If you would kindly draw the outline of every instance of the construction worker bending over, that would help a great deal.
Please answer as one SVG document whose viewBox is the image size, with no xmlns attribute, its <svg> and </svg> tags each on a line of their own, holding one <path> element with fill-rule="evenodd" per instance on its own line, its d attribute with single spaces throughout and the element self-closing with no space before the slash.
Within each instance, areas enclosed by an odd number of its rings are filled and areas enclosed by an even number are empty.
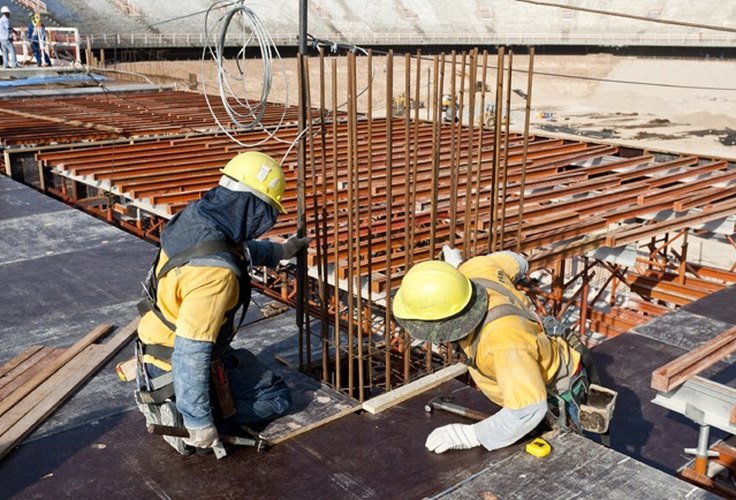
<svg viewBox="0 0 736 500">
<path fill-rule="evenodd" d="M 533 311 L 528 297 L 513 285 L 528 272 L 528 262 L 515 252 L 505 251 L 472 258 L 462 264 L 459 251 L 444 246 L 445 261 L 430 261 L 415 265 L 405 276 L 394 300 L 393 311 L 398 323 L 416 338 L 432 342 L 456 342 L 468 358 L 470 374 L 480 390 L 502 409 L 492 416 L 473 425 L 453 424 L 440 427 L 429 434 L 425 446 L 431 451 L 442 453 L 451 449 L 468 449 L 482 445 L 489 451 L 511 445 L 531 431 L 544 419 L 548 409 L 548 388 L 572 402 L 567 409 L 573 422 L 577 418 L 573 393 L 579 398 L 587 382 L 581 356 L 560 336 L 548 336 Z"/>
<path fill-rule="evenodd" d="M 136 400 L 148 424 L 160 424 L 187 428 L 189 438 L 164 437 L 179 453 L 188 454 L 199 448 L 221 446 L 215 421 L 233 426 L 267 421 L 284 414 L 292 402 L 288 388 L 281 379 L 259 365 L 255 357 L 245 349 L 233 350 L 229 345 L 239 325 L 235 325 L 234 316 L 242 305 L 244 318 L 250 299 L 251 290 L 249 270 L 252 265 L 275 267 L 281 259 L 289 259 L 309 244 L 310 239 L 293 236 L 282 243 L 255 240 L 273 227 L 279 213 L 285 213 L 281 200 L 285 185 L 284 174 L 278 162 L 262 152 L 249 152 L 237 155 L 221 171 L 223 175 L 218 186 L 206 192 L 202 198 L 191 203 L 167 223 L 162 234 L 160 251 L 144 284 L 146 297 L 139 306 L 142 316 L 138 329 L 136 352 L 138 364 Z"/>
</svg>

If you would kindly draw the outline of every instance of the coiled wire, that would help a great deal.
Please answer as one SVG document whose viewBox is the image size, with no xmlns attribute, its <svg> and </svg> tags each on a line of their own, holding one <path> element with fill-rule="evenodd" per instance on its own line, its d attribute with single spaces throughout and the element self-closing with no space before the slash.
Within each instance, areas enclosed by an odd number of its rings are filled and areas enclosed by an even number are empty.
<svg viewBox="0 0 736 500">
<path fill-rule="evenodd" d="M 205 27 L 206 43 L 202 54 L 204 96 L 210 112 L 218 126 L 231 140 L 244 147 L 255 147 L 272 138 L 289 143 L 275 137 L 285 118 L 288 105 L 288 81 L 279 52 L 268 31 L 256 13 L 241 0 L 236 2 L 222 1 L 212 4 L 205 17 Z M 206 87 L 204 72 L 208 56 L 215 62 L 218 92 L 223 107 L 236 131 L 246 131 L 261 129 L 267 133 L 266 137 L 256 143 L 248 144 L 242 142 L 224 125 L 213 108 Z M 284 107 L 280 120 L 275 126 L 268 129 L 261 124 L 266 108 L 273 81 L 272 62 L 275 55 L 281 63 L 285 85 Z M 258 44 L 263 75 L 259 100 L 253 102 L 238 96 L 245 94 L 246 73 L 241 62 L 245 60 L 247 50 L 254 41 Z M 245 42 L 237 54 L 236 59 L 237 73 L 233 74 L 226 69 L 225 43 L 233 21 L 241 20 Z M 210 20 L 213 10 L 226 10 L 213 24 Z M 236 84 L 240 84 L 241 88 L 235 88 Z"/>
</svg>

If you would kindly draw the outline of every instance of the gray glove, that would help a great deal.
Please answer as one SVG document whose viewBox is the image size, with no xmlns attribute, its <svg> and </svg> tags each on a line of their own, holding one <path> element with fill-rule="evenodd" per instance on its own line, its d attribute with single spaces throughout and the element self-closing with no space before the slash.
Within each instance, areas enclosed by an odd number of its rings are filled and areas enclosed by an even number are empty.
<svg viewBox="0 0 736 500">
<path fill-rule="evenodd" d="M 430 451 L 437 453 L 442 453 L 448 450 L 453 449 L 461 450 L 473 448 L 482 445 L 476 436 L 474 427 L 472 425 L 458 424 L 450 424 L 434 429 L 429 435 L 425 443 L 425 447 Z"/>
<path fill-rule="evenodd" d="M 215 425 L 210 425 L 200 429 L 187 429 L 189 433 L 189 438 L 184 438 L 184 444 L 197 448 L 211 448 L 220 445 L 219 435 Z"/>
<path fill-rule="evenodd" d="M 307 236 L 300 238 L 296 235 L 291 235 L 281 246 L 281 258 L 278 260 L 287 260 L 293 257 L 303 248 L 307 247 L 311 243 L 311 238 Z"/>
</svg>

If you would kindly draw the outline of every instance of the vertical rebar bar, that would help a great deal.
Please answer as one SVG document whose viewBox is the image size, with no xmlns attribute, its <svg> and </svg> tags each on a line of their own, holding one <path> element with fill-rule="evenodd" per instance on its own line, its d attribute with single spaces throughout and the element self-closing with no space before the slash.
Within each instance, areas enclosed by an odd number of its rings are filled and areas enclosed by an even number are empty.
<svg viewBox="0 0 736 500">
<path fill-rule="evenodd" d="M 404 83 L 404 273 L 408 272 L 410 265 L 410 261 L 411 227 L 410 223 L 411 219 L 410 215 L 411 211 L 410 202 L 410 171 L 411 163 L 410 148 L 411 144 L 410 137 L 410 116 L 411 108 L 410 104 L 411 64 L 411 58 L 409 54 L 405 54 Z M 402 333 L 403 343 L 403 378 L 405 384 L 409 381 L 410 353 L 410 341 L 408 333 L 404 330 Z"/>
<path fill-rule="evenodd" d="M 307 126 L 306 118 L 307 100 L 305 83 L 305 53 L 300 51 L 298 58 L 299 69 L 298 74 L 298 84 L 300 89 L 299 98 L 299 124 L 298 128 L 300 136 L 298 147 L 297 188 L 297 235 L 301 237 L 305 236 L 305 193 L 306 145 L 304 132 Z M 307 273 L 306 262 L 306 249 L 300 251 L 297 257 L 296 282 L 296 319 L 298 330 L 299 368 L 301 371 L 304 366 L 304 326 Z"/>
<path fill-rule="evenodd" d="M 347 73 L 348 77 L 347 88 L 348 135 L 347 180 L 347 221 L 348 237 L 347 241 L 348 249 L 347 276 L 347 306 L 348 387 L 348 395 L 353 398 L 354 390 L 354 325 L 355 315 L 354 304 L 355 300 L 354 287 L 355 241 L 354 222 L 355 218 L 353 194 L 356 165 L 355 164 L 354 137 L 355 131 L 353 119 L 357 102 L 354 92 L 353 94 L 355 74 L 353 73 L 355 57 L 354 52 L 350 52 L 347 57 Z"/>
<path fill-rule="evenodd" d="M 317 259 L 319 263 L 320 289 L 321 346 L 322 352 L 322 382 L 329 382 L 329 339 L 328 302 L 327 289 L 328 285 L 327 270 L 328 263 L 327 256 L 326 210 L 327 196 L 326 161 L 326 101 L 324 49 L 319 50 L 319 68 L 320 114 L 320 141 L 321 167 L 320 183 L 321 201 L 317 206 L 321 207 L 320 214 L 320 229 L 318 233 L 321 237 L 317 241 Z"/>
<path fill-rule="evenodd" d="M 304 75 L 303 82 L 306 101 L 306 113 L 305 113 L 307 132 L 305 138 L 309 151 L 309 165 L 311 172 L 311 178 L 312 202 L 316 203 L 316 167 L 314 151 L 314 136 L 312 132 L 312 118 L 311 113 L 312 109 L 311 100 L 309 57 L 305 55 L 304 60 Z M 312 368 L 311 335 L 311 317 L 309 313 L 309 293 L 305 293 L 304 302 L 304 309 L 306 356 L 306 365 L 307 371 L 311 373 Z M 305 284 L 307 277 L 307 255 L 305 251 L 304 260 L 304 268 Z M 315 230 L 318 230 L 316 204 L 313 208 L 315 221 Z M 307 198 L 306 185 L 305 183 L 305 202 Z M 305 207 L 305 228 L 306 226 L 306 205 Z M 305 162 L 305 181 L 306 179 L 306 169 L 307 165 Z"/>
<path fill-rule="evenodd" d="M 500 245 L 499 249 L 504 249 L 506 218 L 506 208 L 508 181 L 508 170 L 510 134 L 512 81 L 513 65 L 513 52 L 509 50 L 508 57 L 509 64 L 508 68 L 506 96 L 506 115 L 504 135 L 504 156 L 502 176 L 502 187 L 501 191 L 502 195 L 501 201 L 500 222 Z"/>
<path fill-rule="evenodd" d="M 500 163 L 500 149 L 502 108 L 504 59 L 504 47 L 500 47 L 498 51 L 497 64 L 496 98 L 495 103 L 494 137 L 492 197 L 491 214 L 491 235 L 489 252 L 497 251 L 498 229 L 498 211 L 499 189 Z"/>
<path fill-rule="evenodd" d="M 367 218 L 368 224 L 372 224 L 373 218 L 373 106 L 373 63 L 372 50 L 368 50 L 367 59 L 367 119 L 368 123 L 367 134 L 367 147 L 368 151 L 367 164 L 367 180 L 369 197 Z M 367 288 L 366 315 L 367 347 L 368 388 L 372 393 L 373 373 L 373 364 L 372 360 L 373 356 L 373 335 L 372 318 L 373 302 L 371 282 L 373 274 L 373 267 L 372 232 L 369 225 L 367 236 L 367 244 L 368 248 L 367 259 L 367 275 L 369 279 Z"/>
<path fill-rule="evenodd" d="M 350 56 L 352 81 L 350 92 L 354 103 L 350 117 L 353 131 L 351 139 L 354 170 L 351 197 L 354 201 L 354 243 L 355 249 L 354 253 L 355 269 L 354 276 L 356 291 L 356 304 L 355 313 L 357 349 L 358 391 L 358 400 L 363 402 L 365 382 L 363 351 L 363 314 L 362 281 L 361 246 L 360 230 L 361 232 L 360 204 L 356 202 L 360 199 L 360 177 L 358 143 L 358 124 L 357 120 L 358 108 L 357 77 L 357 57 L 354 51 Z"/>
<path fill-rule="evenodd" d="M 337 68 L 337 61 L 333 56 L 331 60 L 332 108 L 332 157 L 333 197 L 333 246 L 334 254 L 333 275 L 335 308 L 334 331 L 335 366 L 335 387 L 341 391 L 341 345 L 340 290 L 339 282 L 340 268 L 340 244 L 339 231 L 340 227 L 339 210 L 339 204 L 338 147 L 338 126 L 337 113 L 338 109 Z"/>
<path fill-rule="evenodd" d="M 393 333 L 391 313 L 392 265 L 392 207 L 393 195 L 392 191 L 393 177 L 393 115 L 392 111 L 393 103 L 393 50 L 389 50 L 386 60 L 386 103 L 387 109 L 386 132 L 386 239 L 386 307 L 384 327 L 385 343 L 385 390 L 389 391 L 391 387 L 391 340 Z"/>
<path fill-rule="evenodd" d="M 457 146 L 455 121 L 457 116 L 456 101 L 456 53 L 453 49 L 451 53 L 451 65 L 450 88 L 451 95 L 450 102 L 450 129 L 451 133 L 450 148 L 450 198 L 449 217 L 450 221 L 449 242 L 449 246 L 455 247 L 455 228 L 457 196 L 456 189 L 456 175 L 457 155 L 459 147 Z"/>
<path fill-rule="evenodd" d="M 439 180 L 440 141 L 441 121 L 441 104 L 442 100 L 441 87 L 438 82 L 445 75 L 442 69 L 442 77 L 439 76 L 440 70 L 440 61 L 437 55 L 433 60 L 434 67 L 433 90 L 431 102 L 427 103 L 428 109 L 431 104 L 433 117 L 432 128 L 433 132 L 432 137 L 432 167 L 431 200 L 430 247 L 430 255 L 436 255 L 437 208 L 438 202 Z M 432 369 L 432 342 L 426 342 L 425 347 L 426 356 L 425 359 L 425 370 L 429 373 Z M 444 52 L 442 55 L 442 66 L 444 69 Z"/>
<path fill-rule="evenodd" d="M 475 85 L 477 65 L 477 49 L 473 49 L 470 54 L 469 86 L 468 107 L 468 122 L 467 126 L 468 130 L 467 163 L 465 185 L 465 208 L 463 228 L 463 259 L 466 260 L 472 255 L 470 246 L 471 234 L 472 197 L 474 162 L 474 157 L 473 153 L 475 129 Z"/>
<path fill-rule="evenodd" d="M 478 165 L 477 174 L 475 203 L 476 209 L 473 226 L 472 247 L 474 256 L 478 251 L 478 236 L 479 232 L 478 228 L 480 219 L 480 199 L 483 186 L 482 184 L 483 164 L 483 142 L 486 123 L 485 112 L 485 98 L 487 83 L 488 51 L 484 49 L 482 58 L 481 97 L 479 111 L 481 118 L 478 133 L 477 164 Z"/>
<path fill-rule="evenodd" d="M 409 261 L 410 267 L 414 263 L 414 252 L 416 247 L 413 228 L 415 227 L 416 213 L 417 180 L 418 168 L 419 140 L 419 123 L 420 125 L 419 112 L 420 86 L 421 82 L 421 50 L 417 50 L 416 59 L 416 80 L 414 84 L 415 89 L 414 108 L 414 121 L 412 147 L 413 153 L 412 158 L 411 185 L 410 190 L 411 194 L 410 207 L 410 215 L 411 227 L 409 247 L 411 253 Z"/>
<path fill-rule="evenodd" d="M 532 92 L 533 69 L 535 48 L 531 47 L 529 51 L 529 62 L 527 80 L 527 90 L 525 98 L 525 118 L 523 138 L 523 147 L 521 171 L 519 201 L 517 215 L 516 253 L 520 252 L 522 237 L 522 232 L 524 203 L 528 147 Z"/>
</svg>

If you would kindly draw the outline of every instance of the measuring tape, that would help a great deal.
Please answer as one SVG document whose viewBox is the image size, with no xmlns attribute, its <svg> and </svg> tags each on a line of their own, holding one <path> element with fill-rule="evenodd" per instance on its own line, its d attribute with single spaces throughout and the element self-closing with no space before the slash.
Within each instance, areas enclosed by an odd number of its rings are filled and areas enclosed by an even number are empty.
<svg viewBox="0 0 736 500">
<path fill-rule="evenodd" d="M 535 438 L 534 440 L 526 444 L 525 451 L 531 455 L 541 458 L 546 456 L 550 454 L 552 448 L 550 444 L 545 440 L 541 438 Z"/>
</svg>

